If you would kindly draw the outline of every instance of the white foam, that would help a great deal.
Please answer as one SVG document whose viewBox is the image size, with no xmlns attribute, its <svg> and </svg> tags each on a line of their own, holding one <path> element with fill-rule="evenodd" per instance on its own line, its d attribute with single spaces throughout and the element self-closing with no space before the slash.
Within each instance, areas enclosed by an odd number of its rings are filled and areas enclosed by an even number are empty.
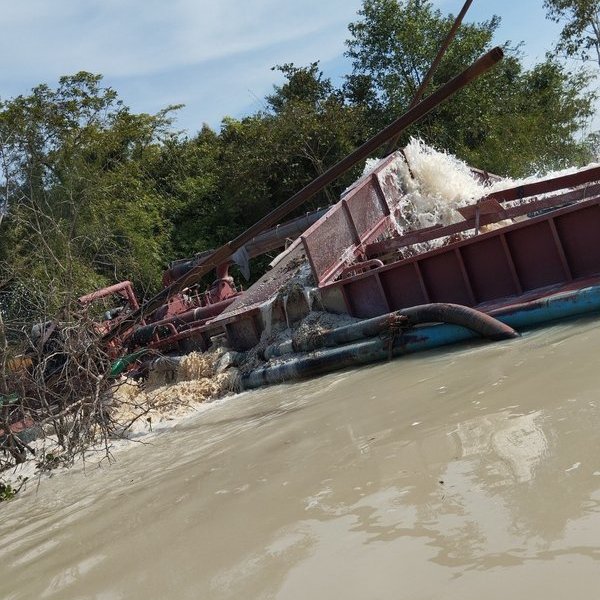
<svg viewBox="0 0 600 600">
<path fill-rule="evenodd" d="M 376 158 L 368 158 L 365 163 L 365 164 L 361 177 L 363 177 L 367 175 L 373 171 L 380 164 L 382 159 Z"/>
<path fill-rule="evenodd" d="M 398 207 L 398 225 L 404 231 L 432 226 L 436 224 L 448 225 L 463 219 L 456 209 L 471 203 L 487 193 L 487 189 L 474 175 L 467 164 L 450 154 L 436 150 L 417 139 L 412 139 L 403 151 L 407 162 L 399 167 L 400 178 L 398 183 L 403 195 Z"/>
<path fill-rule="evenodd" d="M 530 176 L 518 179 L 505 178 L 489 183 L 483 183 L 467 164 L 451 154 L 437 150 L 427 145 L 421 140 L 412 138 L 404 150 L 405 162 L 401 160 L 397 167 L 396 184 L 402 193 L 401 198 L 396 210 L 395 221 L 397 232 L 401 235 L 409 231 L 439 225 L 445 226 L 461 221 L 462 217 L 457 209 L 474 202 L 483 196 L 519 185 L 523 185 L 545 179 L 571 174 L 583 170 L 575 167 L 571 167 L 556 171 L 544 172 L 540 170 Z M 415 250 L 422 251 L 444 244 L 443 239 L 415 245 Z M 586 165 L 585 169 L 596 167 L 598 163 Z M 542 195 L 548 196 L 563 192 L 561 191 Z M 377 165 L 369 163 L 370 168 Z"/>
<path fill-rule="evenodd" d="M 552 171 L 548 171 L 540 170 L 529 176 L 522 178 L 515 179 L 509 178 L 504 178 L 494 183 L 487 189 L 487 193 L 491 193 L 501 191 L 509 188 L 527 184 L 534 183 L 542 179 L 548 179 L 572 174 L 578 172 L 583 172 L 589 169 L 600 166 L 599 162 L 587 164 L 584 168 L 572 167 L 568 167 L 563 169 Z M 546 196 L 563 193 L 563 189 L 559 191 L 543 195 Z"/>
</svg>

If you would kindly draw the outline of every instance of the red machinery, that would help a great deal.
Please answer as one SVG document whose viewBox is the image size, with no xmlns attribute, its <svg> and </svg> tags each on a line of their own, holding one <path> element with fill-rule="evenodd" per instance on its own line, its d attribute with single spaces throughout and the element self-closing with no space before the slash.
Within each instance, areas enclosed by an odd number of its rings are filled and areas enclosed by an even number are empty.
<svg viewBox="0 0 600 600">
<path fill-rule="evenodd" d="M 218 249 L 172 265 L 164 277 L 165 289 L 140 307 L 122 315 L 104 337 L 106 344 L 120 339 L 130 352 L 143 347 L 164 351 L 205 349 L 215 334 L 225 334 L 232 349 L 244 350 L 255 346 L 271 322 L 290 322 L 289 293 L 280 298 L 280 291 L 298 271 L 299 265 L 308 264 L 323 308 L 365 319 L 422 303 L 449 302 L 473 307 L 523 301 L 561 286 L 582 286 L 590 278 L 600 278 L 600 256 L 595 242 L 600 224 L 597 210 L 600 169 L 592 169 L 507 190 L 481 200 L 461 210 L 464 221 L 447 227 L 435 227 L 395 235 L 395 214 L 402 193 L 396 184 L 397 153 L 385 158 L 373 172 L 358 180 L 326 214 L 315 214 L 311 225 L 305 217 L 265 231 L 360 161 L 502 59 L 502 52 L 497 47 L 350 154 L 245 232 Z M 286 238 L 296 238 L 271 271 L 243 294 L 236 289 L 226 269 L 231 262 L 245 267 L 248 258 L 284 245 Z M 423 254 L 402 255 L 397 249 L 436 238 L 447 238 L 442 246 Z M 480 226 L 513 217 L 530 217 L 521 222 L 480 235 Z M 218 277 L 209 292 L 197 292 L 199 279 L 216 267 Z M 510 206 L 505 203 L 523 199 L 523 205 Z M 279 230 L 286 228 L 285 238 Z"/>
<path fill-rule="evenodd" d="M 164 304 L 148 314 L 134 326 L 110 341 L 108 346 L 114 356 L 122 354 L 124 348 L 130 351 L 146 348 L 162 352 L 200 350 L 205 349 L 213 332 L 202 329 L 209 321 L 220 314 L 243 294 L 237 287 L 229 272 L 230 265 L 236 263 L 244 273 L 247 269 L 247 260 L 283 247 L 325 214 L 328 209 L 318 209 L 273 228 L 254 238 L 245 245 L 243 251 L 231 260 L 217 267 L 215 280 L 207 291 L 200 291 L 197 283 L 169 297 Z M 97 329 L 104 335 L 140 306 L 130 281 L 126 281 L 96 291 L 78 299 L 82 305 L 88 305 L 110 297 L 116 297 L 120 303 L 118 307 L 107 310 Z M 163 284 L 165 288 L 203 262 L 212 253 L 208 250 L 190 259 L 174 261 L 163 274 Z"/>
</svg>

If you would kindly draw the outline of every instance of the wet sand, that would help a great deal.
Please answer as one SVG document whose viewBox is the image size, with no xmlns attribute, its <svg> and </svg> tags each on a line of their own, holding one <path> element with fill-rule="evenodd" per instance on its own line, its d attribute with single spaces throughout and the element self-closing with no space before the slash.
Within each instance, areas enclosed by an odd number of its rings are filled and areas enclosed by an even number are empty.
<svg viewBox="0 0 600 600">
<path fill-rule="evenodd" d="M 600 585 L 600 371 L 600 320 L 587 319 L 530 333 L 518 340 L 493 344 L 478 344 L 402 358 L 388 363 L 296 384 L 265 389 L 225 400 L 153 439 L 151 443 L 119 453 L 116 464 L 61 474 L 0 507 L 0 597 L 7 599 L 195 599 L 272 598 L 417 599 L 594 598 Z"/>
</svg>

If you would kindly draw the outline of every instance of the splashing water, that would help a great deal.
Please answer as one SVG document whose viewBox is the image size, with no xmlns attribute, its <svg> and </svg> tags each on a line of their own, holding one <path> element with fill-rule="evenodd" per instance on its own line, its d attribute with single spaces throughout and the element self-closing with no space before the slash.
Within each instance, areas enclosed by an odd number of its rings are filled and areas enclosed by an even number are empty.
<svg viewBox="0 0 600 600">
<path fill-rule="evenodd" d="M 114 416 L 116 422 L 124 424 L 134 421 L 141 416 L 149 415 L 156 421 L 182 415 L 197 407 L 204 402 L 215 400 L 230 392 L 239 392 L 239 373 L 233 369 L 218 373 L 218 362 L 223 353 L 221 348 L 203 353 L 192 352 L 183 358 L 177 369 L 175 381 L 166 381 L 166 373 L 158 370 L 153 370 L 146 384 L 140 384 L 130 379 L 124 379 L 114 390 L 114 399 L 117 407 Z"/>
<path fill-rule="evenodd" d="M 476 177 L 466 163 L 447 153 L 438 151 L 428 146 L 420 140 L 412 139 L 404 150 L 405 161 L 399 165 L 399 188 L 403 194 L 398 207 L 398 221 L 403 231 L 428 227 L 438 224 L 447 225 L 460 221 L 462 218 L 456 209 L 471 203 L 486 194 L 488 189 Z"/>
<path fill-rule="evenodd" d="M 449 153 L 436 150 L 419 139 L 411 138 L 410 142 L 399 155 L 389 172 L 400 192 L 400 199 L 392 216 L 397 235 L 402 235 L 410 231 L 438 225 L 448 225 L 461 221 L 462 217 L 457 209 L 471 203 L 490 192 L 492 188 L 482 183 L 467 164 Z M 424 244 L 419 244 L 413 249 L 423 251 L 441 245 L 442 241 L 435 240 Z M 367 174 L 377 168 L 381 161 L 376 159 L 368 159 L 363 174 Z M 509 185 L 503 179 L 504 187 Z"/>
<path fill-rule="evenodd" d="M 580 170 L 574 167 L 545 173 L 539 172 L 521 179 L 501 178 L 492 182 L 483 183 L 465 162 L 446 152 L 436 150 L 419 139 L 412 138 L 395 165 L 394 174 L 396 185 L 401 193 L 400 200 L 396 208 L 394 217 L 397 234 L 401 235 L 409 231 L 440 225 L 444 226 L 459 222 L 463 219 L 457 209 L 470 204 L 487 195 L 515 186 L 534 182 L 544 178 L 550 178 L 570 174 Z M 425 243 L 415 245 L 414 250 L 421 252 L 444 244 L 444 238 Z M 381 161 L 370 159 L 365 166 L 364 175 L 375 169 Z M 502 222 L 487 228 L 493 228 L 507 223 Z M 555 195 L 563 191 L 557 191 L 543 196 Z M 597 166 L 593 163 L 585 168 Z"/>
</svg>

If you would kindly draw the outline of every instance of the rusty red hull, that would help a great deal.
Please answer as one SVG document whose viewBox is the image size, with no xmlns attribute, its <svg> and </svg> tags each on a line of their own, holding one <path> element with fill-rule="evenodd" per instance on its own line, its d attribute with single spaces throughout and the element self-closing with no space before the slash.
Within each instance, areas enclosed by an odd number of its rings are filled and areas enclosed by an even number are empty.
<svg viewBox="0 0 600 600">
<path fill-rule="evenodd" d="M 409 232 L 401 236 L 393 234 L 395 208 L 399 203 L 400 192 L 396 183 L 396 155 L 382 161 L 373 172 L 359 180 L 327 213 L 300 236 L 298 254 L 308 259 L 323 309 L 360 318 L 369 318 L 417 305 L 435 302 L 458 303 L 488 312 L 513 304 L 533 301 L 567 289 L 580 289 L 600 281 L 600 166 L 497 192 L 462 210 L 464 221 L 448 226 Z M 245 349 L 257 343 L 266 325 L 262 320 L 261 305 L 268 298 L 258 295 L 253 304 L 235 304 L 207 325 L 213 331 L 220 325 L 234 348 Z M 397 252 L 411 245 L 444 237 L 441 247 L 405 258 Z M 486 233 L 478 233 L 482 225 L 515 218 L 525 219 Z M 521 203 L 506 205 L 516 199 Z"/>
</svg>

